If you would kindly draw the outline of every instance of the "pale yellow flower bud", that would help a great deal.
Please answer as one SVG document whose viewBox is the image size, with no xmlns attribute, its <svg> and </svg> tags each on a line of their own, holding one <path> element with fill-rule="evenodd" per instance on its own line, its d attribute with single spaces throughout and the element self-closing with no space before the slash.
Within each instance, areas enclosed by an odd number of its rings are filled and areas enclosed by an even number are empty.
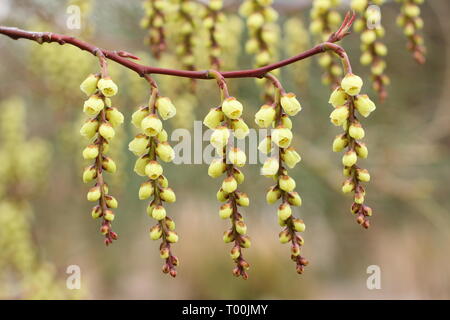
<svg viewBox="0 0 450 320">
<path fill-rule="evenodd" d="M 161 142 L 163 143 L 158 143 L 156 149 L 156 153 L 159 158 L 165 162 L 169 162 L 173 161 L 174 157 L 175 157 L 175 153 L 173 149 L 168 142 Z"/>
<path fill-rule="evenodd" d="M 83 172 L 83 182 L 86 183 L 93 181 L 97 176 L 97 171 L 95 167 L 96 166 L 88 166 L 90 167 L 86 167 Z"/>
<path fill-rule="evenodd" d="M 301 206 L 302 204 L 302 200 L 300 196 L 297 192 L 289 192 L 288 195 L 288 200 L 289 204 L 290 204 L 294 206 Z"/>
<path fill-rule="evenodd" d="M 134 170 L 137 174 L 141 176 L 145 176 L 145 170 L 146 166 L 150 161 L 149 155 L 145 154 L 136 160 L 134 168 Z"/>
<path fill-rule="evenodd" d="M 176 232 L 172 231 L 168 231 L 166 238 L 168 242 L 173 243 L 179 242 L 178 241 L 179 237 Z"/>
<path fill-rule="evenodd" d="M 292 210 L 289 204 L 285 203 L 284 203 L 280 205 L 277 212 L 278 218 L 282 220 L 287 220 L 292 214 Z"/>
<path fill-rule="evenodd" d="M 224 173 L 226 169 L 226 165 L 223 160 L 222 158 L 218 159 L 213 159 L 208 168 L 208 175 L 213 178 L 216 178 L 220 176 Z"/>
<path fill-rule="evenodd" d="M 291 192 L 295 189 L 296 185 L 295 180 L 289 176 L 287 175 L 283 175 L 279 177 L 279 185 L 280 189 L 287 192 Z"/>
<path fill-rule="evenodd" d="M 109 97 L 116 95 L 118 91 L 118 87 L 117 86 L 113 81 L 112 79 L 108 77 L 109 78 L 103 78 L 99 80 L 97 86 L 104 96 Z"/>
<path fill-rule="evenodd" d="M 374 102 L 370 100 L 370 98 L 366 95 L 358 95 L 355 99 L 355 106 L 359 113 L 365 117 L 368 117 L 372 111 L 373 112 L 376 108 L 376 106 Z"/>
<path fill-rule="evenodd" d="M 238 234 L 242 235 L 246 234 L 247 230 L 247 228 L 246 224 L 242 221 L 238 221 L 235 223 L 235 227 Z"/>
<path fill-rule="evenodd" d="M 161 165 L 156 161 L 150 161 L 145 167 L 145 173 L 150 179 L 154 180 L 158 178 L 163 172 L 163 169 Z"/>
<path fill-rule="evenodd" d="M 104 156 L 102 162 L 102 168 L 108 172 L 111 173 L 115 173 L 117 169 L 115 162 L 110 158 Z"/>
<path fill-rule="evenodd" d="M 349 73 L 342 79 L 341 84 L 341 86 L 347 94 L 348 94 L 352 96 L 358 95 L 362 87 L 363 83 L 362 79 L 358 76 L 351 73 Z"/>
<path fill-rule="evenodd" d="M 88 139 L 90 139 L 94 137 L 94 136 L 97 132 L 99 125 L 99 121 L 95 119 L 89 119 L 84 123 L 80 129 L 80 134 L 84 137 Z"/>
<path fill-rule="evenodd" d="M 87 200 L 93 202 L 97 201 L 100 199 L 101 195 L 101 191 L 99 186 L 95 186 L 90 189 L 87 195 Z"/>
<path fill-rule="evenodd" d="M 141 127 L 145 134 L 149 136 L 155 136 L 159 134 L 162 130 L 162 123 L 160 119 L 154 114 L 150 114 L 144 118 L 141 123 Z"/>
<path fill-rule="evenodd" d="M 287 93 L 281 96 L 281 105 L 283 109 L 287 114 L 291 116 L 295 116 L 302 108 L 300 102 L 296 99 L 296 95 L 293 93 Z"/>
<path fill-rule="evenodd" d="M 353 138 L 358 140 L 364 138 L 365 134 L 364 130 L 359 122 L 352 122 L 349 128 L 349 135 Z"/>
<path fill-rule="evenodd" d="M 346 134 L 340 134 L 342 135 L 337 135 L 333 141 L 332 150 L 335 152 L 341 152 L 348 144 L 348 140 L 345 135 Z"/>
<path fill-rule="evenodd" d="M 372 44 L 376 39 L 376 34 L 374 30 L 364 30 L 366 31 L 362 32 L 360 38 L 362 43 L 368 45 Z"/>
<path fill-rule="evenodd" d="M 114 213 L 110 210 L 106 210 L 104 214 L 104 219 L 108 221 L 113 221 L 115 217 Z"/>
<path fill-rule="evenodd" d="M 261 128 L 266 128 L 270 126 L 275 119 L 276 113 L 276 111 L 274 107 L 270 105 L 263 105 L 255 115 L 255 123 Z"/>
<path fill-rule="evenodd" d="M 139 134 L 135 136 L 135 138 L 129 143 L 128 148 L 128 149 L 136 155 L 139 156 L 143 154 L 147 149 L 149 145 L 150 138 L 147 136 L 143 134 Z"/>
<path fill-rule="evenodd" d="M 293 135 L 291 130 L 282 126 L 278 126 L 276 129 L 272 130 L 272 135 L 271 133 L 272 141 L 281 148 L 286 148 L 290 146 L 292 139 Z"/>
<path fill-rule="evenodd" d="M 231 128 L 233 129 L 233 133 L 236 138 L 239 139 L 244 139 L 249 133 L 249 128 L 242 118 L 238 118 L 240 119 L 233 119 L 231 122 Z"/>
<path fill-rule="evenodd" d="M 347 167 L 350 167 L 357 163 L 357 156 L 355 151 L 351 150 L 350 150 L 346 152 L 342 158 L 342 164 Z"/>
<path fill-rule="evenodd" d="M 227 143 L 230 136 L 230 133 L 227 127 L 221 126 L 215 129 L 212 134 L 210 140 L 211 145 L 212 145 L 217 149 L 222 149 Z"/>
<path fill-rule="evenodd" d="M 245 165 L 246 161 L 246 153 L 238 148 L 233 148 L 229 151 L 228 156 L 229 162 L 239 167 L 243 167 Z"/>
<path fill-rule="evenodd" d="M 152 218 L 152 213 L 155 207 L 155 205 L 152 201 L 152 203 L 150 203 L 147 207 L 146 211 L 148 216 Z"/>
<path fill-rule="evenodd" d="M 91 215 L 93 219 L 98 219 L 102 214 L 102 210 L 100 206 L 98 205 L 94 206 L 91 212 Z"/>
<path fill-rule="evenodd" d="M 233 176 L 236 180 L 238 184 L 242 184 L 244 181 L 245 177 L 243 173 L 238 169 L 237 168 L 233 168 Z"/>
<path fill-rule="evenodd" d="M 293 147 L 289 147 L 282 152 L 281 156 L 283 161 L 284 161 L 289 168 L 294 168 L 297 163 L 301 161 L 301 156 L 297 153 Z"/>
<path fill-rule="evenodd" d="M 173 117 L 176 113 L 176 109 L 171 100 L 167 97 L 159 97 L 156 101 L 156 107 L 160 115 L 163 120 L 166 120 Z"/>
<path fill-rule="evenodd" d="M 222 184 L 222 188 L 226 193 L 230 193 L 234 192 L 237 188 L 237 182 L 233 176 L 232 176 L 225 178 Z"/>
<path fill-rule="evenodd" d="M 100 77 L 97 75 L 91 74 L 81 83 L 80 87 L 81 91 L 82 91 L 88 96 L 89 96 L 95 93 L 97 89 L 97 84 Z"/>
<path fill-rule="evenodd" d="M 270 154 L 273 148 L 272 149 L 272 145 L 271 136 L 267 136 L 259 143 L 258 148 L 259 151 L 265 154 Z"/>
<path fill-rule="evenodd" d="M 90 144 L 92 145 L 88 145 L 83 151 L 82 154 L 84 159 L 89 160 L 96 159 L 99 153 L 99 149 L 98 145 L 94 144 Z"/>
<path fill-rule="evenodd" d="M 106 203 L 108 207 L 108 208 L 112 208 L 114 209 L 118 207 L 118 202 L 116 198 L 110 195 L 106 195 L 105 197 Z"/>
<path fill-rule="evenodd" d="M 279 163 L 278 159 L 272 157 L 267 159 L 266 159 L 261 170 L 261 175 L 267 176 L 268 177 L 273 176 L 277 174 L 279 169 Z"/>
<path fill-rule="evenodd" d="M 108 108 L 106 111 L 106 118 L 114 128 L 120 125 L 124 122 L 124 115 L 116 108 Z"/>
<path fill-rule="evenodd" d="M 223 240 L 225 243 L 229 243 L 233 241 L 234 241 L 234 235 L 232 230 L 229 230 L 225 231 L 223 236 Z"/>
<path fill-rule="evenodd" d="M 98 131 L 101 136 L 107 140 L 111 140 L 115 135 L 115 131 L 110 123 L 102 123 L 99 128 L 99 131 Z"/>
<path fill-rule="evenodd" d="M 242 192 L 237 192 L 237 204 L 244 207 L 248 207 L 249 205 L 249 198 L 247 194 Z"/>
<path fill-rule="evenodd" d="M 336 107 L 345 105 L 345 104 L 347 100 L 347 95 L 344 90 L 340 87 L 337 87 L 332 93 L 330 96 L 329 101 L 329 103 Z"/>
<path fill-rule="evenodd" d="M 84 102 L 83 111 L 85 113 L 89 116 L 96 116 L 104 107 L 104 103 L 103 99 L 98 96 L 94 95 Z"/>
<path fill-rule="evenodd" d="M 254 13 L 250 15 L 247 20 L 247 25 L 249 29 L 254 30 L 260 28 L 264 23 L 264 17 L 259 13 Z"/>
<path fill-rule="evenodd" d="M 168 139 L 168 135 L 166 131 L 167 130 L 162 129 L 160 133 L 157 133 L 159 134 L 155 137 L 161 142 L 166 142 Z"/>
<path fill-rule="evenodd" d="M 147 181 L 147 182 L 142 183 L 139 190 L 139 198 L 140 200 L 144 200 L 148 198 L 153 195 L 154 191 L 154 189 L 153 185 L 151 181 Z"/>
<path fill-rule="evenodd" d="M 346 106 L 338 106 L 340 107 L 336 107 L 331 113 L 330 116 L 330 120 L 335 126 L 339 126 L 345 123 L 349 116 L 349 108 Z"/>
<path fill-rule="evenodd" d="M 279 235 L 279 239 L 280 243 L 284 244 L 287 243 L 292 240 L 292 236 L 289 231 L 290 230 L 283 230 Z"/>
<path fill-rule="evenodd" d="M 368 154 L 368 149 L 364 143 L 358 142 L 355 147 L 355 150 L 357 154 L 359 157 L 364 159 L 367 158 Z"/>
<path fill-rule="evenodd" d="M 160 225 L 158 224 L 154 226 L 150 229 L 149 235 L 152 240 L 157 240 L 161 238 L 162 234 L 162 229 Z"/>
<path fill-rule="evenodd" d="M 160 196 L 162 200 L 167 202 L 172 203 L 176 201 L 176 196 L 174 192 L 171 188 L 163 188 L 160 193 Z"/>
<path fill-rule="evenodd" d="M 355 186 L 353 181 L 354 180 L 350 178 L 346 180 L 345 180 L 342 186 L 342 192 L 345 193 L 349 193 L 353 191 Z"/>
<path fill-rule="evenodd" d="M 148 107 L 141 107 L 139 110 L 135 111 L 132 115 L 132 119 L 131 121 L 133 125 L 137 128 L 141 128 L 141 124 L 143 119 L 149 115 L 149 112 Z"/>
<path fill-rule="evenodd" d="M 227 193 L 223 191 L 222 187 L 216 194 L 216 197 L 218 201 L 223 202 L 227 201 L 229 197 Z"/>
<path fill-rule="evenodd" d="M 241 237 L 241 246 L 245 248 L 250 248 L 251 244 L 250 238 L 248 236 L 244 235 L 242 236 Z"/>
<path fill-rule="evenodd" d="M 293 223 L 295 231 L 300 232 L 304 232 L 306 228 L 306 226 L 303 221 L 304 220 L 298 219 L 293 219 Z"/>
<path fill-rule="evenodd" d="M 168 229 L 172 231 L 175 230 L 175 223 L 171 218 L 167 217 L 164 220 L 164 222 Z"/>
<path fill-rule="evenodd" d="M 214 129 L 219 126 L 224 119 L 224 115 L 221 109 L 219 108 L 211 108 L 209 112 L 206 116 L 203 121 L 204 125 L 211 129 Z"/>
<path fill-rule="evenodd" d="M 239 258 L 240 254 L 240 248 L 238 246 L 234 246 L 236 247 L 233 247 L 230 253 L 230 255 L 231 259 L 235 260 Z"/>
<path fill-rule="evenodd" d="M 228 118 L 233 119 L 237 119 L 242 115 L 243 107 L 241 103 L 233 97 L 230 97 L 225 99 L 222 103 L 222 111 Z"/>
<path fill-rule="evenodd" d="M 155 206 L 152 212 L 152 217 L 158 221 L 164 219 L 166 216 L 166 211 L 164 207 L 160 205 L 156 205 L 158 206 Z"/>
<path fill-rule="evenodd" d="M 231 203 L 226 203 L 221 206 L 219 212 L 219 216 L 223 219 L 231 218 L 229 217 L 232 215 L 233 211 Z"/>
<path fill-rule="evenodd" d="M 272 186 L 268 191 L 266 195 L 266 200 L 268 204 L 272 204 L 276 202 L 281 196 L 281 190 L 276 187 L 277 186 Z"/>
<path fill-rule="evenodd" d="M 169 184 L 168 181 L 168 180 L 164 175 L 160 175 L 158 178 L 158 181 L 157 181 L 160 187 L 161 186 L 163 188 L 167 188 Z"/>
<path fill-rule="evenodd" d="M 359 12 L 364 12 L 362 11 L 366 10 L 368 4 L 368 0 L 352 0 L 351 3 L 351 9 L 352 9 Z"/>
<path fill-rule="evenodd" d="M 281 117 L 281 122 L 282 126 L 286 127 L 284 128 L 292 129 L 292 122 L 288 115 L 287 114 L 283 114 Z"/>
<path fill-rule="evenodd" d="M 367 169 L 357 169 L 357 177 L 359 181 L 365 182 L 369 182 L 370 180 L 370 175 Z"/>
</svg>

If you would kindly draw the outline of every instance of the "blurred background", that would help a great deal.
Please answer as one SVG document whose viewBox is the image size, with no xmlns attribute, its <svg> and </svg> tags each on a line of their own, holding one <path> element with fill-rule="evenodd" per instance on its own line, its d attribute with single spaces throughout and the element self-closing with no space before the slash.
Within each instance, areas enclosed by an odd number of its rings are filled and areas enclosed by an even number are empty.
<svg viewBox="0 0 450 320">
<path fill-rule="evenodd" d="M 311 262 L 302 276 L 297 275 L 287 246 L 279 243 L 276 207 L 265 204 L 264 195 L 272 181 L 259 175 L 259 165 L 245 166 L 246 181 L 241 188 L 250 195 L 251 206 L 244 211 L 253 246 L 244 252 L 251 266 L 249 280 L 235 279 L 231 273 L 233 264 L 229 257 L 230 246 L 223 243 L 222 235 L 229 223 L 220 219 L 215 194 L 221 182 L 207 176 L 207 165 L 164 165 L 168 178 L 177 195 L 177 202 L 167 206 L 169 214 L 176 222 L 180 240 L 173 248 L 181 262 L 176 279 L 162 274 L 157 242 L 149 240 L 148 230 L 152 223 L 145 212 L 146 202 L 138 200 L 137 193 L 142 179 L 133 172 L 135 157 L 126 147 L 136 132 L 129 122 L 132 111 L 148 100 L 148 85 L 136 74 L 111 61 L 110 72 L 120 89 L 113 101 L 125 113 L 126 121 L 113 143 L 113 157 L 118 165 L 118 174 L 106 177 L 111 189 L 120 202 L 114 225 L 121 238 L 106 249 L 98 231 L 99 223 L 90 217 L 91 204 L 84 199 L 88 188 L 81 180 L 82 168 L 87 165 L 80 155 L 87 142 L 78 135 L 83 118 L 82 107 L 85 97 L 78 86 L 89 73 L 98 71 L 97 60 L 90 54 L 67 45 L 43 44 L 0 37 L 0 298 L 19 299 L 300 299 L 450 299 L 450 201 L 448 184 L 450 180 L 450 133 L 449 2 L 445 0 L 429 0 L 422 5 L 427 62 L 419 66 L 407 51 L 405 36 L 395 23 L 400 4 L 390 1 L 382 7 L 382 23 L 386 30 L 384 41 L 389 49 L 386 73 L 391 79 L 387 100 L 380 104 L 371 88 L 369 70 L 359 64 L 359 34 L 352 34 L 341 43 L 349 53 L 355 73 L 364 77 L 366 91 L 378 105 L 377 111 L 363 121 L 370 154 L 363 166 L 371 172 L 372 179 L 367 188 L 366 202 L 374 209 L 370 230 L 364 230 L 356 224 L 349 210 L 351 199 L 341 194 L 341 155 L 331 152 L 331 141 L 340 131 L 328 121 L 330 87 L 321 83 L 322 72 L 315 58 L 283 68 L 280 77 L 285 88 L 300 97 L 304 109 L 294 120 L 294 145 L 304 159 L 292 172 L 304 205 L 294 213 L 306 222 L 304 254 Z M 179 68 L 178 58 L 165 52 L 159 61 L 153 58 L 145 40 L 147 32 L 139 26 L 144 13 L 140 1 L 111 1 L 1 0 L 0 24 L 36 31 L 50 31 L 73 35 L 104 48 L 129 51 L 141 57 L 144 64 Z M 220 101 L 213 82 L 199 80 L 194 95 L 187 80 L 164 76 L 155 76 L 163 93 L 173 99 L 178 109 L 178 115 L 169 121 L 170 128 L 192 128 L 193 120 L 202 120 L 207 111 Z M 275 1 L 280 14 L 278 21 L 280 29 L 279 58 L 290 56 L 289 50 L 304 50 L 318 42 L 300 27 L 309 24 L 310 1 Z M 230 35 L 223 53 L 224 69 L 249 68 L 253 59 L 242 50 L 247 37 L 244 20 L 236 15 L 236 1 L 226 1 L 226 13 L 230 15 L 226 28 Z M 246 123 L 253 124 L 253 116 L 263 102 L 260 87 L 253 79 L 234 79 L 229 81 L 230 91 L 244 103 Z M 82 16 L 81 30 L 69 30 L 66 25 L 68 4 L 80 4 Z M 66 268 L 77 264 L 81 271 L 81 290 L 66 289 Z M 366 285 L 369 265 L 378 265 L 381 271 L 381 290 L 369 290 Z M 196 65 L 200 69 L 207 68 L 204 52 L 198 48 Z M 337 9 L 343 14 L 349 8 L 347 1 Z"/>
</svg>

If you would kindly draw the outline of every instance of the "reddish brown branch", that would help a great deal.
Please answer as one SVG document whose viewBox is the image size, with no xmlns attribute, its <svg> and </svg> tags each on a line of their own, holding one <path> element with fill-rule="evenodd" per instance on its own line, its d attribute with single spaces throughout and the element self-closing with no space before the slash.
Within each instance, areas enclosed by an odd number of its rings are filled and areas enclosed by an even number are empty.
<svg viewBox="0 0 450 320">
<path fill-rule="evenodd" d="M 130 60 L 138 60 L 138 57 L 124 51 L 113 51 L 102 49 L 71 36 L 48 32 L 33 32 L 11 27 L 0 26 L 0 33 L 9 37 L 15 40 L 20 39 L 26 39 L 35 41 L 41 44 L 45 42 L 50 43 L 55 42 L 61 45 L 70 44 L 94 55 L 98 56 L 99 51 L 103 53 L 103 56 L 124 66 L 125 67 L 134 71 L 143 77 L 148 74 L 161 74 L 188 78 L 197 79 L 214 79 L 208 70 L 196 71 L 182 70 L 162 68 L 142 65 Z M 333 43 L 339 41 L 349 33 L 348 31 L 354 19 L 352 15 L 348 14 L 343 24 L 336 33 L 333 34 L 328 41 L 317 45 L 310 49 L 297 55 L 260 68 L 220 72 L 223 78 L 245 78 L 249 77 L 262 78 L 269 72 L 329 50 L 336 52 L 342 59 L 346 58 L 344 65 L 348 63 L 348 59 L 344 49 Z"/>
</svg>

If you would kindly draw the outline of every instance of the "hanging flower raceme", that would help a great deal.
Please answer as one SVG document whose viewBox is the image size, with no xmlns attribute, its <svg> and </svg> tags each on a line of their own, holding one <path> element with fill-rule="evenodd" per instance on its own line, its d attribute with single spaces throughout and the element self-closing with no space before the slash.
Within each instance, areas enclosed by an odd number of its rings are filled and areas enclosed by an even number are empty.
<svg viewBox="0 0 450 320">
<path fill-rule="evenodd" d="M 378 94 L 381 101 L 382 101 L 387 97 L 386 86 L 390 81 L 387 75 L 385 74 L 386 62 L 384 57 L 387 55 L 388 50 L 385 44 L 379 40 L 384 37 L 385 30 L 381 24 L 381 15 L 379 7 L 369 6 L 369 0 L 352 0 L 351 6 L 356 12 L 360 13 L 361 17 L 355 21 L 354 27 L 355 31 L 361 33 L 360 37 L 361 41 L 361 49 L 362 53 L 360 59 L 362 65 L 370 66 L 372 75 L 373 88 Z M 384 0 L 371 1 L 376 5 L 380 6 L 386 1 Z"/>
<path fill-rule="evenodd" d="M 424 0 L 395 0 L 401 3 L 401 12 L 397 18 L 397 25 L 402 28 L 405 35 L 408 39 L 407 47 L 410 52 L 412 52 L 414 58 L 417 62 L 421 64 L 425 63 L 425 58 L 426 48 L 424 45 L 424 41 L 423 37 L 419 33 L 421 29 L 423 29 L 424 22 L 420 16 L 421 11 L 419 5 L 424 3 Z"/>
<path fill-rule="evenodd" d="M 97 202 L 99 204 L 93 207 L 91 214 L 94 219 L 102 218 L 100 231 L 105 237 L 105 244 L 110 245 L 112 241 L 117 239 L 117 234 L 112 229 L 111 223 L 114 219 L 115 215 L 112 210 L 118 207 L 118 203 L 116 199 L 109 194 L 108 186 L 104 179 L 103 172 L 116 173 L 116 165 L 113 159 L 107 156 L 111 140 L 115 137 L 115 132 L 114 128 L 122 124 L 124 118 L 121 112 L 116 108 L 112 106 L 111 97 L 117 94 L 118 88 L 110 77 L 91 74 L 80 84 L 80 89 L 89 97 L 84 104 L 83 111 L 89 118 L 83 125 L 80 130 L 81 135 L 92 141 L 82 152 L 83 158 L 87 160 L 92 160 L 93 164 L 85 168 L 83 174 L 83 181 L 87 183 L 95 181 L 95 185 L 90 189 L 87 195 L 88 201 Z"/>
<path fill-rule="evenodd" d="M 210 140 L 211 145 L 215 148 L 216 152 L 219 156 L 210 163 L 208 170 L 208 175 L 215 179 L 225 174 L 221 187 L 217 193 L 217 197 L 218 201 L 223 202 L 219 210 L 219 216 L 223 219 L 229 219 L 231 222 L 231 228 L 226 231 L 223 236 L 224 243 L 234 243 L 230 255 L 237 266 L 233 269 L 233 274 L 247 279 L 249 266 L 248 262 L 244 259 L 242 249 L 250 247 L 250 238 L 246 235 L 247 228 L 242 215 L 239 211 L 239 207 L 245 207 L 249 206 L 249 198 L 247 194 L 238 190 L 238 186 L 244 182 L 244 175 L 240 169 L 246 164 L 246 153 L 238 148 L 230 147 L 233 143 L 233 136 L 238 139 L 243 139 L 249 134 L 249 129 L 247 125 L 241 117 L 243 110 L 243 106 L 236 98 L 228 96 L 226 85 L 223 79 L 219 79 L 224 87 L 222 94 L 224 98 L 220 106 L 215 108 L 212 108 L 206 116 L 203 123 L 209 128 L 213 130 Z"/>
<path fill-rule="evenodd" d="M 276 78 L 272 76 L 268 76 L 274 84 L 276 92 L 275 96 L 275 100 L 271 105 L 267 104 L 262 106 L 255 116 L 255 122 L 261 128 L 267 128 L 272 126 L 271 134 L 261 141 L 258 148 L 261 152 L 271 156 L 266 159 L 261 170 L 261 174 L 275 180 L 276 184 L 270 187 L 266 195 L 266 200 L 269 204 L 273 204 L 280 200 L 280 204 L 277 212 L 279 225 L 284 228 L 279 235 L 279 241 L 284 244 L 291 242 L 291 258 L 296 264 L 296 270 L 300 274 L 304 271 L 304 267 L 308 264 L 308 260 L 301 256 L 300 248 L 304 243 L 303 238 L 296 233 L 305 231 L 305 225 L 303 221 L 294 217 L 292 210 L 292 206 L 301 206 L 302 202 L 300 195 L 295 191 L 296 183 L 294 179 L 288 175 L 288 168 L 293 169 L 301 159 L 295 148 L 291 146 L 293 137 L 292 130 L 292 123 L 289 117 L 294 116 L 301 110 L 301 105 L 294 93 L 286 93 Z"/>
<path fill-rule="evenodd" d="M 367 117 L 377 108 L 367 95 L 360 93 L 363 83 L 360 77 L 349 72 L 341 81 L 341 86 L 335 89 L 330 97 L 329 102 L 335 108 L 330 115 L 331 122 L 337 126 L 342 126 L 344 133 L 336 136 L 333 142 L 333 152 L 340 152 L 346 150 L 342 160 L 344 167 L 343 172 L 346 179 L 342 186 L 343 193 L 353 193 L 354 197 L 354 201 L 351 207 L 351 212 L 356 215 L 356 221 L 365 228 L 369 228 L 369 222 L 368 218 L 373 214 L 371 208 L 364 204 L 365 196 L 365 189 L 361 183 L 370 182 L 370 176 L 367 170 L 359 167 L 357 164 L 358 158 L 366 159 L 368 155 L 368 150 L 365 144 L 361 140 L 365 137 L 365 132 L 357 117 L 357 112 L 364 117 Z"/>
<path fill-rule="evenodd" d="M 208 31 L 208 40 L 207 45 L 209 50 L 210 66 L 214 69 L 219 70 L 221 66 L 220 56 L 222 51 L 220 40 L 221 35 L 223 32 L 219 25 L 225 23 L 227 19 L 224 13 L 221 11 L 223 7 L 223 0 L 210 0 L 208 4 L 205 4 L 205 10 L 203 14 L 203 25 Z"/>
<path fill-rule="evenodd" d="M 311 20 L 310 31 L 319 41 L 326 41 L 329 37 L 339 25 L 341 21 L 341 16 L 337 10 L 337 7 L 341 4 L 341 0 L 313 0 L 310 15 Z M 339 79 L 342 75 L 342 70 L 337 62 L 335 61 L 333 52 L 327 52 L 319 56 L 318 61 L 319 65 L 323 68 L 324 72 L 322 76 L 322 80 L 323 84 L 332 86 L 333 87 L 339 85 Z"/>
<path fill-rule="evenodd" d="M 166 120 L 172 117 L 176 114 L 176 109 L 168 97 L 164 97 L 159 95 L 156 85 L 153 85 L 148 105 L 140 107 L 132 116 L 132 121 L 133 125 L 142 131 L 129 143 L 129 150 L 139 157 L 135 164 L 134 171 L 140 176 L 146 176 L 147 180 L 142 183 L 139 190 L 139 200 L 145 200 L 150 199 L 147 209 L 147 214 L 158 222 L 150 228 L 149 236 L 153 240 L 157 240 L 161 239 L 160 252 L 160 256 L 165 262 L 162 269 L 163 273 L 168 273 L 174 278 L 177 273 L 175 268 L 179 263 L 178 258 L 172 254 L 171 244 L 178 242 L 178 236 L 175 230 L 175 222 L 166 214 L 165 203 L 172 203 L 176 201 L 176 196 L 173 190 L 169 186 L 168 180 L 163 174 L 163 168 L 159 160 L 166 162 L 172 162 L 174 158 L 174 151 L 167 141 L 168 137 L 167 133 L 164 129 L 161 119 Z"/>
<path fill-rule="evenodd" d="M 145 16 L 141 19 L 141 27 L 148 30 L 148 37 L 146 40 L 150 47 L 152 54 L 157 58 L 159 58 L 162 52 L 166 49 L 165 32 L 164 26 L 165 22 L 165 12 L 168 6 L 167 2 L 162 0 L 146 0 L 143 4 L 143 8 L 145 12 Z"/>
</svg>

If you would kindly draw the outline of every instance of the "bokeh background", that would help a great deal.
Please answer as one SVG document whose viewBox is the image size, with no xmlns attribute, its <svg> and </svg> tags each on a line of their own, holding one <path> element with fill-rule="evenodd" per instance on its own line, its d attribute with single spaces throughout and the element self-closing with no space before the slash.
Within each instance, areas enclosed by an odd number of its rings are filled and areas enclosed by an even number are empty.
<svg viewBox="0 0 450 320">
<path fill-rule="evenodd" d="M 121 239 L 106 249 L 98 230 L 99 224 L 90 217 L 90 204 L 84 199 L 88 187 L 81 182 L 83 141 L 77 132 L 83 120 L 82 105 L 85 98 L 78 87 L 87 74 L 98 71 L 96 58 L 73 47 L 12 40 L 0 35 L 0 174 L 0 298 L 23 299 L 48 298 L 123 299 L 402 299 L 450 299 L 450 133 L 449 2 L 445 0 L 427 0 L 422 7 L 425 40 L 428 49 L 426 65 L 417 65 L 405 47 L 405 38 L 394 22 L 400 6 L 392 1 L 383 6 L 383 24 L 387 30 L 385 40 L 389 49 L 387 73 L 390 77 L 389 98 L 364 123 L 370 155 L 363 165 L 371 171 L 372 181 L 368 186 L 366 200 L 374 211 L 371 229 L 364 230 L 356 224 L 349 211 L 350 199 L 340 193 L 341 177 L 340 155 L 332 153 L 330 145 L 338 130 L 328 121 L 330 88 L 321 84 L 321 71 L 314 59 L 284 68 L 281 75 L 282 83 L 301 98 L 303 110 L 294 121 L 295 145 L 304 160 L 292 171 L 305 204 L 295 212 L 306 221 L 304 255 L 311 261 L 305 273 L 299 277 L 289 257 L 289 246 L 279 244 L 276 208 L 263 202 L 270 180 L 259 175 L 259 165 L 245 166 L 246 182 L 242 187 L 250 196 L 251 206 L 244 211 L 253 245 L 245 254 L 251 264 L 250 278 L 246 281 L 232 277 L 232 263 L 228 255 L 231 246 L 222 243 L 222 233 L 229 224 L 219 218 L 215 192 L 221 182 L 207 177 L 207 165 L 166 165 L 165 171 L 179 199 L 167 208 L 177 224 L 180 241 L 173 248 L 182 262 L 175 280 L 162 274 L 157 242 L 149 240 L 148 229 L 152 223 L 145 213 L 146 202 L 136 199 L 141 179 L 133 173 L 134 158 L 126 147 L 135 132 L 129 122 L 132 111 L 148 99 L 147 84 L 135 74 L 111 61 L 110 71 L 121 91 L 114 100 L 128 119 L 113 144 L 120 173 L 107 179 L 120 204 L 114 225 Z M 147 32 L 138 26 L 143 14 L 140 1 L 83 1 L 82 30 L 67 30 L 67 2 L 52 0 L 1 0 L 0 24 L 35 30 L 72 34 L 105 48 L 126 50 L 139 55 L 146 64 L 178 67 L 176 58 L 167 53 L 159 62 L 153 58 L 143 40 Z M 186 80 L 157 75 L 160 86 L 176 103 L 179 115 L 171 120 L 171 128 L 191 128 L 193 120 L 201 120 L 209 108 L 219 102 L 213 82 L 197 81 L 197 95 L 190 94 Z M 279 0 L 282 36 L 280 57 L 287 56 L 289 46 L 308 47 L 308 37 L 282 28 L 288 19 L 301 18 L 308 25 L 308 1 L 300 1 L 296 9 L 283 10 L 282 4 L 296 2 Z M 251 59 L 241 48 L 247 36 L 241 18 L 232 18 L 229 23 L 230 36 L 229 47 L 224 54 L 225 68 L 251 66 Z M 262 103 L 260 87 L 251 79 L 229 80 L 232 93 L 244 102 L 247 123 L 253 123 L 253 115 Z M 341 43 L 348 51 L 356 73 L 369 80 L 369 72 L 359 64 L 359 36 L 354 34 Z M 66 269 L 70 264 L 81 267 L 81 290 L 68 290 Z M 381 269 L 381 290 L 368 290 L 366 268 L 377 264 Z M 199 67 L 206 61 L 199 50 Z M 341 12 L 348 8 L 344 1 Z"/>
</svg>

